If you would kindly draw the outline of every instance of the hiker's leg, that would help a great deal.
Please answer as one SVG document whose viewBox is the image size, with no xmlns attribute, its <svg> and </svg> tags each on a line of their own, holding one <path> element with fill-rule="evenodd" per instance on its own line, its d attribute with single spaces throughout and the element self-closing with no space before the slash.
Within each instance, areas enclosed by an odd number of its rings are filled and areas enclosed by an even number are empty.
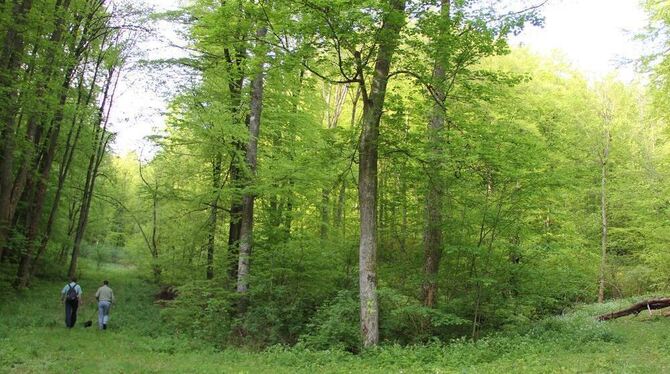
<svg viewBox="0 0 670 374">
<path fill-rule="evenodd" d="M 65 301 L 65 323 L 67 328 L 71 327 L 71 309 L 72 309 L 69 301 Z"/>
<path fill-rule="evenodd" d="M 103 303 L 103 326 L 105 329 L 109 319 L 109 313 L 111 305 L 111 303 L 107 301 L 106 301 L 104 302 Z"/>
<path fill-rule="evenodd" d="M 72 301 L 72 312 L 71 327 L 74 327 L 76 323 L 77 319 L 78 301 L 76 299 Z"/>
<path fill-rule="evenodd" d="M 104 306 L 104 302 L 100 301 L 98 305 L 98 320 L 99 328 L 101 329 L 103 328 Z"/>
</svg>

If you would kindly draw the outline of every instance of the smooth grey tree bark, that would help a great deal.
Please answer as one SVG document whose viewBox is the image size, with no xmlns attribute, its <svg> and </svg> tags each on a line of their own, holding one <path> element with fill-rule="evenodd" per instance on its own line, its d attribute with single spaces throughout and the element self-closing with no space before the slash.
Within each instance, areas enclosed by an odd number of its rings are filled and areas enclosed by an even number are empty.
<svg viewBox="0 0 670 374">
<path fill-rule="evenodd" d="M 222 159 L 222 153 L 217 153 L 212 163 L 212 189 L 214 196 L 210 204 L 210 212 L 208 220 L 208 231 L 207 254 L 207 261 L 206 278 L 210 280 L 214 278 L 214 256 L 216 244 L 216 237 L 218 214 L 218 205 L 220 193 L 221 183 Z"/>
<path fill-rule="evenodd" d="M 247 145 L 245 160 L 248 168 L 247 183 L 255 176 L 257 165 L 258 139 L 260 131 L 261 121 L 263 106 L 264 82 L 265 72 L 264 74 L 265 50 L 264 45 L 259 45 L 258 50 L 258 70 L 255 75 L 251 87 L 251 95 L 249 121 L 249 139 Z M 253 242 L 253 224 L 254 204 L 255 194 L 247 190 L 243 197 L 243 206 L 241 219 L 237 287 L 237 292 L 244 295 L 248 290 L 249 286 L 250 260 Z M 267 33 L 267 27 L 263 26 L 256 31 L 256 39 L 263 40 Z M 246 304 L 242 301 L 242 305 Z"/>
<path fill-rule="evenodd" d="M 378 172 L 378 144 L 380 129 L 380 122 L 383 110 L 391 63 L 398 46 L 401 30 L 405 23 L 405 0 L 390 0 L 390 9 L 384 17 L 383 25 L 379 33 L 378 50 L 369 95 L 366 92 L 366 84 L 362 74 L 360 84 L 363 90 L 363 101 L 362 132 L 359 150 L 359 176 L 358 185 L 360 225 L 359 260 L 360 323 L 362 338 L 364 347 L 369 347 L 379 344 L 379 308 L 377 294 L 377 276 L 376 272 L 377 252 L 377 216 Z"/>
<path fill-rule="evenodd" d="M 228 83 L 231 109 L 231 117 L 234 125 L 244 126 L 248 126 L 246 120 L 241 117 L 242 88 L 245 80 L 245 73 L 243 70 L 243 64 L 246 59 L 247 50 L 240 41 L 234 51 L 228 48 L 224 49 L 224 54 L 226 58 L 228 73 L 230 78 Z M 229 266 L 227 271 L 229 280 L 232 284 L 236 285 L 239 254 L 239 245 L 241 225 L 242 201 L 236 196 L 232 196 L 230 204 L 228 240 L 227 246 L 228 252 L 227 254 Z M 241 176 L 240 162 L 237 155 L 244 152 L 243 145 L 239 141 L 234 144 L 236 148 L 231 157 L 231 162 L 229 168 L 230 182 L 233 187 L 239 187 Z"/>
</svg>

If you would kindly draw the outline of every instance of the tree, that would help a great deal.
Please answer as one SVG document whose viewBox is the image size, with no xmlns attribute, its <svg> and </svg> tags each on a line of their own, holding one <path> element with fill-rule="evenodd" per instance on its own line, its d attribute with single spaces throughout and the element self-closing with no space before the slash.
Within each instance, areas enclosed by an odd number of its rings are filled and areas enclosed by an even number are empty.
<svg viewBox="0 0 670 374">
<path fill-rule="evenodd" d="M 249 137 L 246 150 L 245 159 L 249 174 L 248 181 L 253 180 L 257 167 L 258 141 L 260 130 L 263 105 L 264 81 L 264 73 L 265 45 L 261 42 L 267 33 L 267 28 L 261 25 L 256 33 L 256 37 L 260 40 L 256 53 L 258 64 L 257 70 L 251 85 L 251 94 L 249 120 Z M 237 292 L 243 294 L 248 291 L 248 278 L 250 270 L 250 258 L 252 249 L 254 210 L 254 201 L 255 197 L 252 192 L 246 192 L 243 198 L 243 207 L 241 217 L 240 239 L 239 246 L 239 260 L 237 286 Z"/>
</svg>

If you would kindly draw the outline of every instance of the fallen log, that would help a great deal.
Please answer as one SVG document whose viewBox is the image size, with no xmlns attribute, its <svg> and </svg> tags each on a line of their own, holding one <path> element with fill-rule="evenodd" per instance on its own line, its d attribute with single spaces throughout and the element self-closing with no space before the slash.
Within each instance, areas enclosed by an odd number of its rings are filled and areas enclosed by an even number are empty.
<svg viewBox="0 0 670 374">
<path fill-rule="evenodd" d="M 645 310 L 650 310 L 662 309 L 670 306 L 670 298 L 664 298 L 660 299 L 652 299 L 639 302 L 635 304 L 628 308 L 618 311 L 601 315 L 596 318 L 600 321 L 605 321 L 622 317 L 628 315 L 634 314 L 636 315 Z"/>
</svg>

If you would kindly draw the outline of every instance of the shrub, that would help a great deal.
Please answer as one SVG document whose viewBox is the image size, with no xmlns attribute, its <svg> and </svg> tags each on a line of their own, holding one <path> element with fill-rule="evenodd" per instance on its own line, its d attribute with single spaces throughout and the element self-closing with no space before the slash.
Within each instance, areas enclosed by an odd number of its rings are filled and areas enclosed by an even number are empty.
<svg viewBox="0 0 670 374">
<path fill-rule="evenodd" d="M 210 281 L 194 281 L 177 288 L 178 296 L 173 300 L 166 302 L 167 307 L 161 311 L 162 318 L 171 330 L 177 334 L 181 334 L 213 342 L 220 347 L 227 343 L 235 325 L 235 320 L 231 317 L 237 297 L 234 293 Z"/>
<path fill-rule="evenodd" d="M 434 338 L 441 338 L 445 339 L 448 333 L 453 327 L 470 323 L 467 320 L 439 308 L 430 308 L 423 306 L 418 299 L 403 294 L 395 289 L 382 286 L 379 290 L 380 312 L 380 333 L 382 339 L 403 345 L 427 342 Z"/>
<path fill-rule="evenodd" d="M 300 337 L 300 345 L 311 348 L 320 350 L 331 349 L 339 349 L 351 352 L 359 352 L 361 347 L 361 341 L 359 327 L 360 320 L 359 315 L 359 303 L 356 295 L 350 291 L 340 291 L 334 298 L 322 306 L 317 312 L 308 325 L 306 333 Z"/>
</svg>

